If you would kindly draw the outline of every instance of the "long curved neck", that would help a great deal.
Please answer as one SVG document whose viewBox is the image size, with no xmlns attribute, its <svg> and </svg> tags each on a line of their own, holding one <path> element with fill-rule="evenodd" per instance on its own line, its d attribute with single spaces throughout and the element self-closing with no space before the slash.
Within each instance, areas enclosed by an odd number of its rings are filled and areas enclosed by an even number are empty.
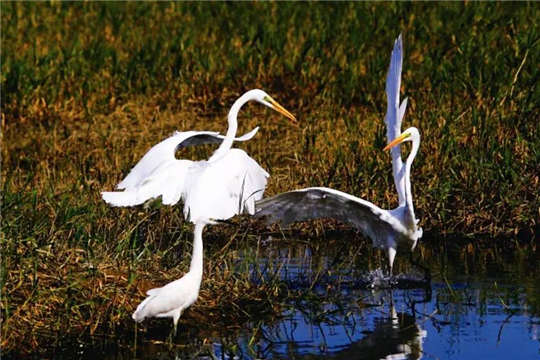
<svg viewBox="0 0 540 360">
<path fill-rule="evenodd" d="M 196 223 L 194 231 L 194 238 L 192 255 L 190 267 L 188 271 L 197 277 L 197 278 L 202 279 L 203 267 L 203 249 L 202 234 L 205 224 L 203 223 Z"/>
<path fill-rule="evenodd" d="M 248 92 L 243 95 L 235 101 L 230 110 L 228 114 L 228 129 L 225 137 L 223 141 L 217 150 L 213 154 L 210 158 L 209 162 L 215 161 L 223 157 L 231 149 L 234 139 L 236 135 L 238 125 L 237 120 L 238 113 L 242 106 L 250 100 L 251 100 L 251 94 L 249 90 Z"/>
<path fill-rule="evenodd" d="M 405 180 L 405 199 L 406 205 L 412 218 L 413 223 L 415 219 L 414 214 L 414 210 L 413 201 L 410 178 L 411 168 L 413 162 L 417 154 L 419 148 L 420 140 L 419 136 L 413 136 L 412 141 L 412 146 L 411 151 L 405 163 L 405 172 L 404 176 Z"/>
<path fill-rule="evenodd" d="M 395 187 L 398 195 L 398 200 L 399 206 L 404 206 L 406 201 L 405 198 L 404 190 L 405 186 L 404 184 L 403 167 L 403 163 L 401 158 L 401 154 L 400 145 L 399 145 L 391 149 L 393 174 Z"/>
</svg>

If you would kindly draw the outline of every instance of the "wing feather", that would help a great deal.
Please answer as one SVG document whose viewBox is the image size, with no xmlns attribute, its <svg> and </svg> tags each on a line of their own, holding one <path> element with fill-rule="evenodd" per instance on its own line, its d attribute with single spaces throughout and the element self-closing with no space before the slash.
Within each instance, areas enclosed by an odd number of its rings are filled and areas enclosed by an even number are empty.
<svg viewBox="0 0 540 360">
<path fill-rule="evenodd" d="M 125 178 L 117 185 L 117 189 L 128 189 L 136 187 L 155 171 L 155 169 L 163 165 L 164 162 L 169 162 L 175 159 L 175 153 L 178 149 L 190 146 L 204 144 L 221 143 L 225 137 L 216 132 L 204 131 L 187 131 L 185 132 L 176 132 L 168 138 L 153 146 L 133 168 Z M 244 135 L 235 139 L 235 141 L 246 141 L 252 138 L 258 131 L 258 127 Z"/>
<path fill-rule="evenodd" d="M 386 247 L 389 240 L 393 239 L 396 230 L 403 231 L 402 226 L 388 211 L 380 208 L 369 202 L 351 195 L 333 189 L 319 187 L 315 188 L 308 188 L 284 193 L 256 202 L 256 217 L 265 217 L 267 223 L 280 223 L 285 226 L 295 222 L 323 218 L 332 218 L 350 224 L 372 239 L 375 246 Z"/>
<path fill-rule="evenodd" d="M 185 189 L 185 201 L 184 214 L 193 222 L 202 219 L 224 220 L 243 212 L 254 213 L 256 200 L 261 199 L 265 188 L 269 174 L 241 149 L 232 149 L 221 159 L 213 163 L 202 163 L 201 168 L 196 170 L 199 174 L 189 174 Z"/>
<path fill-rule="evenodd" d="M 104 201 L 113 206 L 119 206 L 123 207 L 140 205 L 150 199 L 162 196 L 163 205 L 174 205 L 181 199 L 187 175 L 194 162 L 189 160 L 179 160 L 175 158 L 175 152 L 180 148 L 196 145 L 222 142 L 224 136 L 215 132 L 203 131 L 189 131 L 187 132 L 178 132 L 152 147 L 135 166 L 126 177 L 116 188 L 125 190 L 114 192 L 102 192 L 102 197 Z M 235 139 L 235 141 L 246 141 L 252 138 L 258 131 L 258 126 L 248 133 Z"/>
<path fill-rule="evenodd" d="M 402 51 L 402 39 L 401 34 L 396 41 L 395 41 L 386 81 L 387 111 L 385 118 L 385 122 L 387 127 L 387 139 L 389 144 L 394 139 L 401 134 L 401 124 L 407 105 L 407 98 L 402 102 L 400 107 L 400 95 L 401 77 L 403 56 Z M 394 179 L 395 184 L 398 195 L 400 205 L 405 203 L 405 186 L 403 172 L 403 163 L 401 157 L 400 145 L 391 149 L 392 160 Z"/>
<path fill-rule="evenodd" d="M 113 206 L 119 206 L 123 207 L 140 205 L 148 200 L 162 196 L 162 202 L 166 205 L 175 205 L 181 198 L 188 171 L 193 162 L 189 160 L 178 160 L 174 160 L 163 163 L 145 178 L 143 182 L 134 187 L 130 187 L 124 191 L 108 192 L 102 192 L 102 197 L 104 201 Z"/>
</svg>

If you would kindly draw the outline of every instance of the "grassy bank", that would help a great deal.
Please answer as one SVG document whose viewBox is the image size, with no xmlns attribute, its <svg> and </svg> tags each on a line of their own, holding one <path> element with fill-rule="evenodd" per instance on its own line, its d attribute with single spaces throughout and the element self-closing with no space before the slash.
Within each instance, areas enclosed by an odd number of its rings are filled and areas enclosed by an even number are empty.
<svg viewBox="0 0 540 360">
<path fill-rule="evenodd" d="M 402 31 L 404 39 L 403 95 L 410 98 L 404 126 L 415 125 L 423 134 L 420 152 L 413 166 L 413 189 L 418 216 L 426 233 L 459 236 L 484 235 L 486 245 L 497 236 L 519 235 L 522 240 L 533 243 L 539 216 L 539 177 L 540 55 L 539 6 L 535 4 L 296 4 L 282 3 L 224 4 L 110 3 L 2 3 L 2 67 L 1 71 L 2 119 L 2 348 L 37 347 L 44 340 L 43 331 L 87 334 L 133 327 L 129 315 L 147 288 L 181 276 L 189 261 L 191 230 L 177 209 L 159 208 L 111 209 L 100 200 L 99 191 L 113 188 L 149 147 L 176 130 L 195 129 L 225 131 L 227 109 L 245 89 L 263 88 L 299 118 L 301 129 L 291 128 L 276 115 L 258 105 L 247 105 L 240 114 L 240 133 L 261 124 L 261 131 L 253 141 L 239 145 L 272 173 L 267 195 L 300 187 L 323 185 L 350 192 L 388 208 L 396 204 L 389 155 L 380 151 L 385 143 L 384 113 L 386 108 L 384 82 L 393 40 Z M 209 245 L 201 298 L 194 310 L 207 306 L 219 316 L 221 308 L 246 301 L 261 304 L 268 310 L 283 293 L 275 288 L 278 284 L 251 285 L 247 276 L 234 271 L 235 252 L 228 252 L 240 235 L 256 243 L 259 231 L 244 225 L 237 227 L 215 227 L 205 231 Z M 208 156 L 213 147 L 188 150 L 180 155 L 193 159 Z M 213 302 L 220 293 L 231 294 L 228 300 Z"/>
</svg>

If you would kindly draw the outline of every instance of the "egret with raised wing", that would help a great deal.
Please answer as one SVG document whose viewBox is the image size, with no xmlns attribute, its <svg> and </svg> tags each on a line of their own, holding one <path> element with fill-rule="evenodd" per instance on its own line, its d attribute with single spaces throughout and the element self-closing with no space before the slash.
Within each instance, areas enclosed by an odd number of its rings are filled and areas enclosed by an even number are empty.
<svg viewBox="0 0 540 360">
<path fill-rule="evenodd" d="M 374 246 L 385 249 L 388 257 L 390 273 L 391 275 L 398 243 L 407 243 L 413 250 L 422 234 L 422 230 L 418 225 L 419 220 L 415 218 L 410 178 L 411 165 L 419 149 L 420 139 L 419 131 L 414 127 L 409 128 L 401 133 L 401 124 L 407 104 L 407 98 L 400 105 L 399 97 L 402 63 L 402 41 L 400 35 L 394 44 L 386 84 L 386 91 L 388 103 L 386 118 L 388 144 L 384 150 L 391 149 L 394 181 L 397 190 L 399 202 L 398 207 L 392 210 L 384 210 L 370 202 L 340 191 L 323 187 L 313 187 L 284 193 L 256 202 L 256 217 L 266 217 L 267 224 L 276 222 L 286 225 L 296 222 L 319 218 L 333 218 L 353 226 L 362 232 L 372 240 Z M 399 144 L 406 141 L 412 142 L 412 149 L 404 164 L 403 163 Z"/>
<path fill-rule="evenodd" d="M 229 127 L 225 137 L 209 132 L 185 132 L 176 134 L 153 147 L 131 171 L 118 187 L 125 190 L 118 192 L 102 192 L 103 200 L 114 206 L 132 206 L 141 204 L 149 199 L 161 196 L 164 204 L 172 205 L 183 199 L 185 218 L 195 224 L 193 252 L 189 272 L 179 279 L 159 288 L 149 290 L 146 298 L 137 308 L 133 315 L 133 319 L 139 322 L 149 317 L 172 317 L 176 333 L 178 319 L 184 310 L 196 301 L 202 279 L 203 257 L 202 233 L 206 224 L 214 224 L 216 220 L 225 220 L 243 212 L 254 213 L 256 201 L 262 198 L 269 174 L 241 149 L 231 149 L 236 134 L 237 126 L 237 115 L 241 107 L 250 100 L 254 100 L 279 112 L 295 122 L 294 116 L 262 90 L 251 90 L 239 98 L 233 105 L 228 116 Z M 220 142 L 222 143 L 209 159 L 200 161 L 181 160 L 175 159 L 175 151 L 180 147 L 203 143 Z M 235 140 L 245 141 L 251 138 L 257 129 Z"/>
<path fill-rule="evenodd" d="M 295 117 L 274 100 L 264 91 L 256 89 L 247 92 L 237 99 L 229 111 L 228 118 L 229 128 L 225 136 L 209 131 L 196 131 L 176 132 L 171 136 L 151 148 L 120 183 L 115 187 L 124 191 L 102 192 L 102 197 L 109 205 L 122 207 L 139 205 L 153 198 L 162 197 L 163 204 L 174 205 L 182 198 L 193 193 L 192 189 L 186 187 L 186 179 L 203 168 L 210 164 L 219 164 L 223 169 L 227 169 L 230 164 L 240 168 L 251 165 L 255 162 L 243 151 L 238 149 L 231 149 L 233 141 L 245 141 L 250 139 L 258 132 L 258 127 L 241 137 L 235 139 L 237 128 L 237 116 L 241 107 L 249 101 L 254 100 L 283 114 L 295 123 Z M 175 151 L 188 146 L 213 143 L 222 143 L 208 161 L 194 161 L 175 158 Z M 186 204 L 184 211 L 188 212 L 190 206 Z M 253 179 L 248 177 L 247 182 Z M 214 180 L 219 182 L 219 178 Z"/>
</svg>

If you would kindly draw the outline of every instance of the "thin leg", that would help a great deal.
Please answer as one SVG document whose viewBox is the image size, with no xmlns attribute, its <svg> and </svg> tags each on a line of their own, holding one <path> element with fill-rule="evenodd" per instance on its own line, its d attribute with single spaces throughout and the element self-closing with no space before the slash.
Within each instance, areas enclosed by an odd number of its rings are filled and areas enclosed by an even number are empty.
<svg viewBox="0 0 540 360">
<path fill-rule="evenodd" d="M 427 283 L 431 283 L 431 274 L 430 269 L 425 266 L 421 264 L 416 260 L 414 258 L 412 250 L 410 253 L 410 257 L 409 257 L 411 264 L 422 270 L 424 273 L 424 281 Z"/>
<path fill-rule="evenodd" d="M 174 336 L 176 336 L 177 332 L 177 324 L 181 315 L 181 310 L 177 310 L 174 314 L 173 316 L 174 330 Z"/>
</svg>

